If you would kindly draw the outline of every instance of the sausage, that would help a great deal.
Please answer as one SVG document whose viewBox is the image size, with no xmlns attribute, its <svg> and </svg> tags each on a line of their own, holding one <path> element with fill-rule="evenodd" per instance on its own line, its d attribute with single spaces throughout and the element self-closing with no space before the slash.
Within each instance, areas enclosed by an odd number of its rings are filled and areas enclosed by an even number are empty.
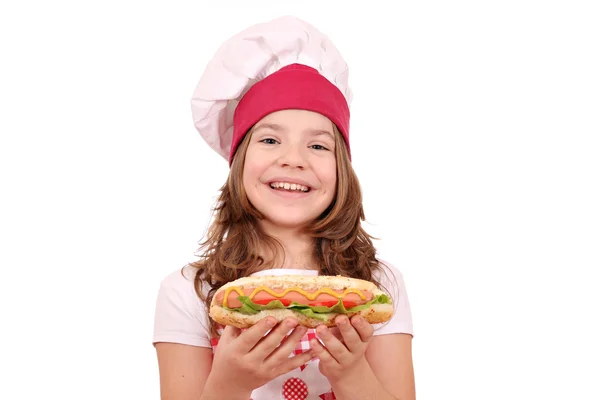
<svg viewBox="0 0 600 400">
<path fill-rule="evenodd" d="M 260 291 L 254 296 L 253 300 L 276 299 L 284 299 L 301 304 L 305 304 L 307 305 L 314 302 L 333 301 L 338 301 L 339 299 L 327 293 L 320 293 L 314 300 L 310 300 L 302 294 L 291 289 L 287 294 L 280 298 L 276 298 L 266 291 Z M 362 290 L 362 293 L 365 297 L 364 301 L 357 293 L 348 293 L 340 300 L 353 302 L 358 305 L 363 304 L 373 299 L 373 295 L 370 291 Z M 241 302 L 237 299 L 239 295 L 236 291 L 231 291 L 228 298 L 227 305 L 230 308 L 237 308 L 242 306 Z M 219 304 L 223 304 L 223 300 L 225 291 L 221 291 L 216 296 L 215 301 Z M 249 296 L 256 289 L 250 288 L 243 289 L 244 295 Z M 331 290 L 336 293 L 343 294 L 345 290 Z M 283 293 L 285 289 L 279 290 L 272 290 L 276 293 Z M 316 290 L 311 293 L 315 293 L 318 291 Z"/>
</svg>

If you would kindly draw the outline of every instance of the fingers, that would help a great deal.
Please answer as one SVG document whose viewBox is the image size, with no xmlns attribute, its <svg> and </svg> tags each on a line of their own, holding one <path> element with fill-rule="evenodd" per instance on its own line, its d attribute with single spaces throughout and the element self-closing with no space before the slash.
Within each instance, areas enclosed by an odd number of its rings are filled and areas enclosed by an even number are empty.
<svg viewBox="0 0 600 400">
<path fill-rule="evenodd" d="M 355 352 L 360 351 L 364 343 L 359 333 L 352 322 L 345 316 L 338 316 L 335 321 L 337 325 L 346 346 L 351 352 Z"/>
<path fill-rule="evenodd" d="M 360 316 L 354 316 L 350 321 L 345 315 L 339 315 L 335 321 L 342 340 L 334 333 L 335 328 L 328 329 L 323 324 L 317 328 L 317 333 L 323 344 L 316 340 L 311 341 L 311 348 L 320 359 L 322 361 L 335 361 L 341 364 L 349 362 L 356 357 L 363 354 L 374 331 L 372 326 Z"/>
<path fill-rule="evenodd" d="M 311 356 L 318 358 L 320 363 L 323 363 L 325 366 L 332 367 L 339 363 L 322 344 L 316 339 L 310 339 Z"/>
<path fill-rule="evenodd" d="M 285 346 L 282 343 L 290 331 L 298 326 L 298 321 L 293 318 L 287 318 L 280 323 L 266 336 L 262 338 L 252 351 L 255 357 L 261 361 L 268 357 L 278 346 Z M 303 326 L 291 333 L 290 336 L 296 337 L 296 342 L 301 339 L 306 330 L 302 331 Z M 295 343 L 290 340 L 286 340 L 288 344 L 284 348 L 289 349 L 288 353 L 284 356 L 288 356 L 295 345 Z M 292 348 L 289 348 L 291 344 Z"/>
<path fill-rule="evenodd" d="M 263 337 L 274 327 L 277 322 L 278 321 L 274 318 L 270 316 L 261 320 L 256 324 L 241 334 L 237 335 L 240 336 L 236 342 L 238 349 L 242 354 L 246 354 L 250 352 Z"/>
<path fill-rule="evenodd" d="M 342 363 L 352 356 L 350 352 L 346 346 L 337 339 L 325 325 L 320 325 L 316 330 L 319 338 L 323 343 L 326 349 L 323 351 L 330 353 L 338 362 Z M 315 350 L 321 349 L 323 345 L 317 341 L 318 345 Z M 317 356 L 321 357 L 321 353 L 316 352 Z M 311 341 L 311 346 L 312 348 L 313 341 Z"/>
<path fill-rule="evenodd" d="M 220 343 L 224 343 L 227 344 L 240 335 L 241 331 L 242 330 L 238 328 L 233 326 L 227 325 L 224 329 L 219 339 Z"/>
<path fill-rule="evenodd" d="M 329 329 L 333 336 L 337 338 L 340 342 L 344 343 L 344 339 L 339 328 L 336 326 L 334 327 L 330 327 Z"/>
<path fill-rule="evenodd" d="M 304 337 L 308 329 L 305 326 L 297 325 L 290 335 L 288 335 L 274 352 L 272 352 L 270 356 L 268 356 L 265 362 L 271 361 L 280 362 L 281 359 L 286 358 L 292 353 L 300 340 Z"/>
<path fill-rule="evenodd" d="M 368 342 L 371 338 L 373 336 L 374 330 L 373 326 L 369 323 L 363 318 L 359 315 L 356 315 L 351 318 L 352 327 L 353 325 L 356 330 L 361 338 L 362 342 Z"/>
<path fill-rule="evenodd" d="M 296 369 L 309 362 L 313 357 L 312 352 L 313 351 L 309 350 L 304 352 L 287 359 L 284 363 L 282 363 L 283 366 L 280 374 L 284 374 Z"/>
<path fill-rule="evenodd" d="M 282 351 L 288 351 L 288 354 L 294 349 L 297 344 L 303 337 L 306 333 L 308 329 L 307 327 L 301 325 L 297 325 L 294 329 L 291 334 L 286 337 L 281 343 L 278 349 L 282 349 Z"/>
</svg>

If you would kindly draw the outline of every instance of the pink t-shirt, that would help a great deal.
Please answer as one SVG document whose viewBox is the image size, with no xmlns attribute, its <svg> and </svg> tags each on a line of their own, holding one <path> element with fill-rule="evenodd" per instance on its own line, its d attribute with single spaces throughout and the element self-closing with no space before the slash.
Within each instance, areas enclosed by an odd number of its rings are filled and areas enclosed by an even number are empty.
<svg viewBox="0 0 600 400">
<path fill-rule="evenodd" d="M 186 266 L 183 275 L 179 269 L 166 277 L 161 283 L 156 306 L 153 343 L 162 342 L 178 343 L 215 349 L 218 344 L 218 339 L 211 339 L 206 308 L 196 295 L 193 284 L 194 270 Z M 334 400 L 335 396 L 327 379 L 318 370 L 318 359 L 314 359 L 303 366 L 279 377 L 252 392 L 251 400 Z M 384 263 L 389 267 L 383 275 L 377 277 L 394 301 L 394 314 L 391 320 L 383 324 L 376 324 L 374 335 L 379 335 L 399 333 L 413 334 L 412 319 L 410 307 L 406 292 L 402 274 L 388 263 Z M 289 269 L 262 270 L 252 276 L 293 274 L 318 276 L 318 271 Z M 309 349 L 309 341 L 316 336 L 314 329 L 310 329 L 290 356 Z M 208 284 L 203 288 L 208 291 Z"/>
</svg>

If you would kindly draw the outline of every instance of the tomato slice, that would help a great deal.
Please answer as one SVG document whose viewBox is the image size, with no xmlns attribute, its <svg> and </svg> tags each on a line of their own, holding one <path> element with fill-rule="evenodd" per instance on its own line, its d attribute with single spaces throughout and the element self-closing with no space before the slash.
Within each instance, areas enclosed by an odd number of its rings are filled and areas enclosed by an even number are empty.
<svg viewBox="0 0 600 400">
<path fill-rule="evenodd" d="M 321 301 L 319 302 L 313 302 L 309 303 L 309 306 L 320 306 L 331 307 L 335 306 L 338 302 L 339 301 Z M 343 301 L 343 304 L 346 309 L 351 308 L 357 306 L 357 302 L 347 301 Z"/>
<path fill-rule="evenodd" d="M 291 300 L 290 300 L 283 298 L 268 298 L 264 299 L 253 299 L 252 302 L 256 304 L 263 305 L 268 305 L 271 301 L 280 300 L 283 305 L 287 307 L 291 304 Z"/>
</svg>

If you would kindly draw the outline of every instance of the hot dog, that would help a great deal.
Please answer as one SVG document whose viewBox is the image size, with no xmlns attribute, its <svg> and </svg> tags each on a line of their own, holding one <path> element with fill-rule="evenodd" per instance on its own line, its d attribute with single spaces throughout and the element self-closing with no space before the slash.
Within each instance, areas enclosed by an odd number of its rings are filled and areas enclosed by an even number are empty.
<svg viewBox="0 0 600 400">
<path fill-rule="evenodd" d="M 373 283 L 368 281 L 340 276 L 320 276 L 282 275 L 276 276 L 244 277 L 226 284 L 217 290 L 212 299 L 209 314 L 214 321 L 223 325 L 231 325 L 241 328 L 248 328 L 267 316 L 272 316 L 281 321 L 288 317 L 295 317 L 301 325 L 313 328 L 321 324 L 328 326 L 335 326 L 335 317 L 341 313 L 350 317 L 359 313 L 368 323 L 381 323 L 389 320 L 394 312 L 391 298 Z"/>
</svg>

